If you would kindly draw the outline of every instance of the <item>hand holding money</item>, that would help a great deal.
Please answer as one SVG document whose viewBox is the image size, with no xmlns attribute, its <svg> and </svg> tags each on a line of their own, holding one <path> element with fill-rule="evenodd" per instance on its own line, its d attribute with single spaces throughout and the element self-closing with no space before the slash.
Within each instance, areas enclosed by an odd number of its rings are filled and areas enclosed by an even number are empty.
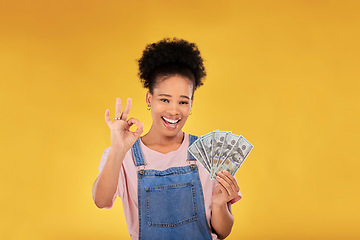
<svg viewBox="0 0 360 240">
<path fill-rule="evenodd" d="M 254 146 L 249 142 L 242 136 L 235 135 L 230 131 L 222 131 L 216 130 L 198 138 L 188 149 L 191 154 L 200 162 L 209 173 L 211 179 L 215 180 L 217 172 L 225 170 L 232 176 L 234 176 L 236 172 L 244 161 Z"/>
<path fill-rule="evenodd" d="M 218 181 L 218 184 L 214 190 L 212 197 L 212 204 L 214 205 L 221 206 L 238 196 L 238 194 L 239 190 L 240 190 L 236 180 L 230 173 L 225 170 L 217 172 L 216 180 Z"/>
</svg>

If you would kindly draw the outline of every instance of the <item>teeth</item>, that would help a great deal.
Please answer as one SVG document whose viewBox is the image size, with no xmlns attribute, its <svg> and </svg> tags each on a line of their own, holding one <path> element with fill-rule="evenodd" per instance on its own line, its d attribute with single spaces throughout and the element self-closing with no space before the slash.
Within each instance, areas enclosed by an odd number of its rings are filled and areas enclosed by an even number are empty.
<svg viewBox="0 0 360 240">
<path fill-rule="evenodd" d="M 163 117 L 163 119 L 171 123 L 176 123 L 181 119 L 175 120 L 168 119 L 164 117 Z"/>
</svg>

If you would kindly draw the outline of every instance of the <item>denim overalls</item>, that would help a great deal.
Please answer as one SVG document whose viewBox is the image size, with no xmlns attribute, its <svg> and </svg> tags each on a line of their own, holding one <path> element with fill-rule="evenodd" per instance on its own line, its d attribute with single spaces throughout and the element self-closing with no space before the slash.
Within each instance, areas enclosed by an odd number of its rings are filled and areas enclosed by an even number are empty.
<svg viewBox="0 0 360 240">
<path fill-rule="evenodd" d="M 210 229 L 207 222 L 205 210 L 203 193 L 195 158 L 189 152 L 189 165 L 181 167 L 172 167 L 162 171 L 145 169 L 146 164 L 144 160 L 140 145 L 139 138 L 132 147 L 133 154 L 138 171 L 138 198 L 139 220 L 139 240 L 152 239 L 166 240 L 173 239 L 193 239 L 200 240 L 205 239 L 212 240 Z M 198 137 L 190 134 L 190 146 Z"/>
</svg>

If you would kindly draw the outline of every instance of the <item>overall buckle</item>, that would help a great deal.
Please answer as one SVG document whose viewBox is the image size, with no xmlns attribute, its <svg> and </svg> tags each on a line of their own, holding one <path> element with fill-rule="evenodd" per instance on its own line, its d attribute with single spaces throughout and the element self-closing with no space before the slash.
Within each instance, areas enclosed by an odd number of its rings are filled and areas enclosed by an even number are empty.
<svg viewBox="0 0 360 240">
<path fill-rule="evenodd" d="M 196 160 L 188 160 L 190 159 L 187 160 L 190 165 L 191 170 L 192 169 L 195 169 L 196 165 Z"/>
<path fill-rule="evenodd" d="M 141 175 L 144 174 L 145 170 L 145 168 L 146 164 L 138 166 L 137 167 L 138 171 Z"/>
</svg>

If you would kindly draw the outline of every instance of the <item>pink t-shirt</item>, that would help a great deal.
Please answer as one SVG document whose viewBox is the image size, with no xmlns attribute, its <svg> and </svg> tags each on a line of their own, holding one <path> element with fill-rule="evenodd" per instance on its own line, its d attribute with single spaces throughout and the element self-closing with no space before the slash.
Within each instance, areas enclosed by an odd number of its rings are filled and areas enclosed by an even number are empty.
<svg viewBox="0 0 360 240">
<path fill-rule="evenodd" d="M 114 195 L 111 205 L 104 208 L 108 209 L 112 208 L 114 202 L 117 196 L 122 197 L 124 214 L 131 239 L 138 239 L 139 228 L 138 207 L 138 193 L 137 168 L 130 149 L 126 154 L 120 170 L 119 179 L 116 193 Z M 147 164 L 145 169 L 153 169 L 161 171 L 173 167 L 187 166 L 189 163 L 186 161 L 188 158 L 189 134 L 185 133 L 184 139 L 180 147 L 176 150 L 164 154 L 153 150 L 144 145 L 140 137 L 140 144 L 143 154 L 145 163 Z M 212 194 L 217 184 L 217 180 L 211 180 L 209 174 L 201 164 L 196 161 L 197 167 L 198 165 L 200 179 L 204 196 L 205 209 L 207 221 L 210 227 L 212 199 Z M 99 176 L 106 162 L 111 146 L 106 148 L 102 156 L 99 166 Z M 233 204 L 242 198 L 240 191 L 237 197 L 230 202 Z M 218 239 L 216 234 L 212 233 L 212 239 Z"/>
</svg>

